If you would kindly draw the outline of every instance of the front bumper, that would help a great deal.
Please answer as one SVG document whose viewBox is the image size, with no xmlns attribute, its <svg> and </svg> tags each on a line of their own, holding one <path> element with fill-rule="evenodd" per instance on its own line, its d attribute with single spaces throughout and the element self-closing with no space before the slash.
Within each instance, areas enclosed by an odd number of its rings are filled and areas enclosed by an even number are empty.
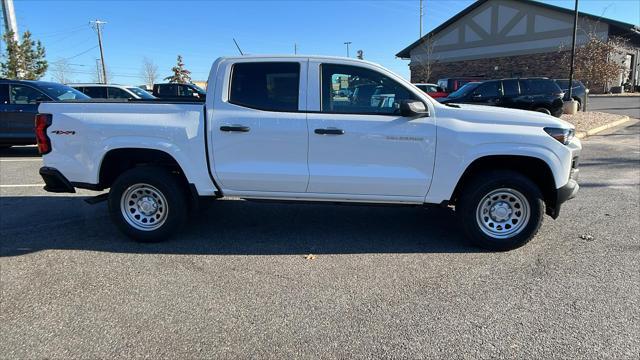
<svg viewBox="0 0 640 360">
<path fill-rule="evenodd" d="M 47 167 L 41 167 L 39 172 L 45 183 L 44 190 L 49 192 L 60 193 L 76 193 L 75 189 L 66 177 L 55 168 Z"/>
<path fill-rule="evenodd" d="M 577 182 L 579 176 L 579 172 L 578 163 L 579 157 L 575 156 L 572 161 L 569 179 L 565 185 L 561 187 L 556 190 L 556 195 L 554 201 L 551 206 L 547 206 L 547 214 L 551 216 L 555 220 L 559 215 L 562 204 L 567 201 L 575 197 L 579 189 L 579 185 Z"/>
</svg>

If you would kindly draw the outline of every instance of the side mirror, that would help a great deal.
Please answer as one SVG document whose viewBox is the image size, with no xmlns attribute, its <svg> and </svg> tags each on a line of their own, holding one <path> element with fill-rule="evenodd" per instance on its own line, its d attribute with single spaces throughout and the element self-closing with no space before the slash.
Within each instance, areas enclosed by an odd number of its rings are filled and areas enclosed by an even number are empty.
<svg viewBox="0 0 640 360">
<path fill-rule="evenodd" d="M 424 103 L 420 101 L 414 100 L 403 100 L 400 105 L 400 112 L 401 116 L 406 117 L 417 117 L 428 116 L 429 112 Z"/>
</svg>

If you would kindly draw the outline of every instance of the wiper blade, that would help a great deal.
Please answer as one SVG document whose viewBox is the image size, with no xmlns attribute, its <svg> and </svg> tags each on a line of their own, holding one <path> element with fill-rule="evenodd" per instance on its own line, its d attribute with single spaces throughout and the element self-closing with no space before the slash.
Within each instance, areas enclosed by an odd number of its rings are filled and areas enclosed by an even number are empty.
<svg viewBox="0 0 640 360">
<path fill-rule="evenodd" d="M 446 103 L 444 105 L 449 107 L 456 108 L 460 108 L 460 106 L 458 104 Z"/>
</svg>

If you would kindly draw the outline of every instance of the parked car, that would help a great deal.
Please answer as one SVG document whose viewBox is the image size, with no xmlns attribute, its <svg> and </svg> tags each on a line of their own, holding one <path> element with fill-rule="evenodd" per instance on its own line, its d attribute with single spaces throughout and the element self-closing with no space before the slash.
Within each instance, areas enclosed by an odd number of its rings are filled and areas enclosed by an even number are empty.
<svg viewBox="0 0 640 360">
<path fill-rule="evenodd" d="M 573 84 L 572 95 L 573 99 L 578 102 L 578 110 L 582 110 L 583 104 L 587 103 L 588 90 L 581 81 L 577 80 L 573 80 Z M 569 101 L 569 79 L 555 79 L 555 81 L 564 93 L 563 101 Z"/>
<path fill-rule="evenodd" d="M 157 98 L 139 87 L 113 84 L 68 84 L 72 87 L 82 92 L 89 97 L 99 99 L 126 99 L 147 100 L 153 99 Z"/>
<path fill-rule="evenodd" d="M 194 84 L 162 83 L 164 84 L 154 84 L 153 89 L 153 95 L 159 98 L 167 100 L 186 101 L 197 101 L 204 102 L 206 98 L 206 91 Z"/>
<path fill-rule="evenodd" d="M 436 84 L 441 88 L 442 88 L 444 92 L 449 93 L 456 91 L 466 84 L 470 82 L 476 82 L 485 80 L 485 77 L 476 76 L 478 77 L 459 77 L 439 79 Z"/>
<path fill-rule="evenodd" d="M 555 81 L 545 78 L 520 78 L 518 79 L 506 79 L 469 83 L 447 97 L 438 99 L 442 104 L 459 103 L 497 106 L 502 107 L 542 112 L 548 114 L 558 117 L 563 113 L 563 98 L 564 94 Z"/>
<path fill-rule="evenodd" d="M 435 84 L 423 83 L 416 83 L 414 85 L 426 93 L 433 98 L 440 98 L 445 97 L 449 94 L 443 90 L 441 87 Z"/>
<path fill-rule="evenodd" d="M 61 101 L 83 99 L 87 99 L 88 97 L 74 89 L 57 83 L 38 81 L 0 79 L 0 147 L 8 147 L 16 145 L 31 145 L 36 144 L 34 125 L 35 116 L 37 112 L 38 102 L 43 101 Z"/>
<path fill-rule="evenodd" d="M 109 188 L 107 199 L 112 220 L 124 234 L 142 241 L 156 241 L 174 234 L 196 210 L 199 197 L 237 197 L 245 199 L 387 204 L 418 206 L 454 206 L 468 239 L 488 249 L 506 250 L 520 246 L 532 239 L 540 227 L 545 212 L 556 219 L 562 203 L 578 193 L 576 179 L 581 145 L 571 124 L 544 114 L 500 108 L 465 105 L 442 106 L 402 77 L 373 63 L 349 58 L 290 56 L 268 57 L 246 56 L 219 59 L 212 65 L 206 103 L 103 103 L 41 103 L 37 117 L 38 141 L 44 164 L 40 171 L 49 192 L 73 192 L 75 187 L 100 191 Z M 336 96 L 333 86 L 337 75 L 360 91 L 355 100 Z M 224 221 L 215 218 L 216 226 L 224 227 Z"/>
</svg>

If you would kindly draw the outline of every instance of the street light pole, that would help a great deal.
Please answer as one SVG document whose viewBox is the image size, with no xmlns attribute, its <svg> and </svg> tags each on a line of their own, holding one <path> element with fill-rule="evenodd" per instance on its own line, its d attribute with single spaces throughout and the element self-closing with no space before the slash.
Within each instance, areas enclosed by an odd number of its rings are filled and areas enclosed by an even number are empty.
<svg viewBox="0 0 640 360">
<path fill-rule="evenodd" d="M 576 42 L 578 22 L 578 1 L 580 0 L 575 0 L 574 20 L 573 37 L 572 42 L 571 59 L 569 81 L 568 89 L 569 93 L 569 101 L 573 101 L 573 79 L 574 75 L 575 57 Z"/>
<path fill-rule="evenodd" d="M 349 42 L 344 42 L 344 43 L 346 46 L 346 52 L 348 58 L 349 56 L 349 45 L 353 42 L 347 41 Z"/>
</svg>

